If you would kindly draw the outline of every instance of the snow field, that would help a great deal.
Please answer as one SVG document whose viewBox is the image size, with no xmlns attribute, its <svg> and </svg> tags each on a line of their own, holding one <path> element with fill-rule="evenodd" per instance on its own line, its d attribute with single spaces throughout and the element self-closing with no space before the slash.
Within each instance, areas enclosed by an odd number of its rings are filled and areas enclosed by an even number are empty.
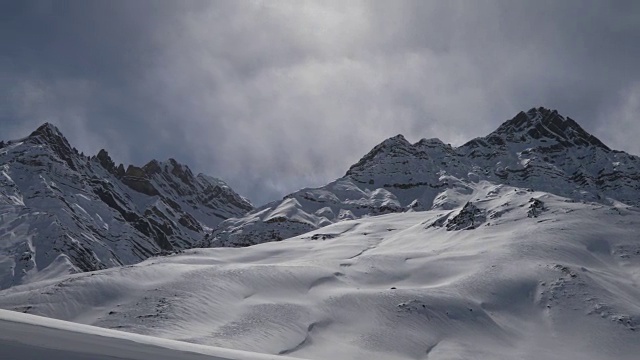
<svg viewBox="0 0 640 360">
<path fill-rule="evenodd" d="M 606 359 L 635 359 L 640 352 L 639 319 L 640 242 L 634 230 L 640 225 L 640 215 L 635 208 L 578 202 L 547 194 L 481 182 L 471 197 L 473 207 L 385 215 L 340 222 L 288 240 L 241 248 L 196 249 L 177 255 L 153 258 L 136 265 L 53 279 L 15 287 L 0 292 L 0 306 L 4 308 L 167 339 L 267 354 L 280 354 L 309 359 Z M 450 227 L 472 230 L 446 230 Z"/>
</svg>

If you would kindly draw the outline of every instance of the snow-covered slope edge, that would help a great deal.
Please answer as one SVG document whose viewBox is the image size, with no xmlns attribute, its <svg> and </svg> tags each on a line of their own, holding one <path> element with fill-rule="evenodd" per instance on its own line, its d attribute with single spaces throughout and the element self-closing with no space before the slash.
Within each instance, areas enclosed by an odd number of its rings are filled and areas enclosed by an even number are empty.
<svg viewBox="0 0 640 360">
<path fill-rule="evenodd" d="M 56 127 L 50 124 L 44 124 L 26 138 L 0 143 L 0 289 L 27 282 L 69 273 L 94 270 L 135 263 L 157 254 L 191 247 L 222 220 L 235 216 L 241 216 L 252 208 L 251 204 L 220 180 L 203 175 L 196 175 L 187 167 L 170 158 L 167 162 L 152 161 L 143 167 L 115 165 L 105 150 L 100 151 L 97 156 L 88 157 L 74 149 Z"/>
<path fill-rule="evenodd" d="M 244 246 L 287 238 L 340 221 L 381 214 L 434 209 L 449 209 L 464 205 L 478 181 L 485 180 L 498 184 L 503 184 L 543 191 L 581 201 L 591 201 L 609 204 L 619 202 L 635 206 L 640 206 L 640 158 L 620 151 L 612 150 L 570 118 L 544 108 L 534 108 L 516 115 L 486 137 L 474 139 L 456 149 L 437 139 L 423 139 L 411 145 L 402 135 L 390 138 L 375 147 L 348 170 L 345 176 L 320 188 L 304 189 L 288 195 L 283 199 L 258 208 L 243 217 L 233 218 L 221 223 L 204 241 L 204 246 Z"/>
<path fill-rule="evenodd" d="M 586 203 L 545 193 L 478 181 L 465 204 L 451 209 L 381 215 L 340 222 L 294 238 L 243 248 L 192 249 L 180 254 L 151 259 L 133 266 L 93 272 L 14 287 L 0 292 L 0 307 L 94 325 L 201 344 L 312 359 L 472 359 L 636 359 L 640 349 L 640 243 L 636 234 L 640 226 L 640 213 L 635 207 Z"/>
<path fill-rule="evenodd" d="M 286 360 L 286 357 L 264 355 L 234 350 L 217 348 L 163 339 L 100 328 L 3 310 L 0 310 L 0 347 L 3 359 L 34 360 L 38 359 L 61 360 L 111 360 L 116 359 L 131 360 Z"/>
</svg>

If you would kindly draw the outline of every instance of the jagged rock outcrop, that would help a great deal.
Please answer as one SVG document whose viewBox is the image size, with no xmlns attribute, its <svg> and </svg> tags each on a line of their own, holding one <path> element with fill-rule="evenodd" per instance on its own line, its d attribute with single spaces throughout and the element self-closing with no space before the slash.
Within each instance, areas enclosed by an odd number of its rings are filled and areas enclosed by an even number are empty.
<svg viewBox="0 0 640 360">
<path fill-rule="evenodd" d="M 527 213 L 528 217 L 532 217 L 534 218 L 539 216 L 542 212 L 547 210 L 543 201 L 539 200 L 540 199 L 531 198 L 529 202 L 530 203 L 529 208 Z"/>
<path fill-rule="evenodd" d="M 448 231 L 459 230 L 467 230 L 476 228 L 482 224 L 486 221 L 486 216 L 484 211 L 475 206 L 472 202 L 467 202 L 464 206 L 458 213 L 458 214 L 448 219 L 446 223 L 446 228 Z"/>
<path fill-rule="evenodd" d="M 0 288 L 71 272 L 89 271 L 138 262 L 154 255 L 191 247 L 223 220 L 240 216 L 252 209 L 252 205 L 220 180 L 203 175 L 194 175 L 189 168 L 172 159 L 165 162 L 153 161 L 142 167 L 116 165 L 105 149 L 89 159 L 76 151 L 54 125 L 44 124 L 26 138 L 5 142 L 0 154 Z"/>
</svg>

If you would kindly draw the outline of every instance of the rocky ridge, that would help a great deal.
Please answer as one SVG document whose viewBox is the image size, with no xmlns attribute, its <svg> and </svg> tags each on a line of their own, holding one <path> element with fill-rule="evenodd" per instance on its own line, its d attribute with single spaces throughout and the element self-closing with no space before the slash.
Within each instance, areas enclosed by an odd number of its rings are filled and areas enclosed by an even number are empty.
<svg viewBox="0 0 640 360">
<path fill-rule="evenodd" d="M 163 162 L 154 160 L 141 167 L 116 165 L 104 149 L 95 156 L 88 157 L 74 149 L 56 127 L 50 124 L 44 124 L 26 138 L 0 143 L 0 288 L 68 273 L 88 271 L 136 263 L 154 255 L 177 251 L 191 247 L 213 228 L 227 218 L 240 216 L 252 209 L 252 205 L 222 181 L 202 174 L 194 175 L 188 167 L 172 159 Z"/>
<path fill-rule="evenodd" d="M 223 221 L 204 241 L 204 246 L 244 246 L 291 237 L 342 220 L 394 212 L 457 209 L 470 202 L 477 183 L 482 181 L 547 192 L 579 201 L 595 202 L 608 204 L 621 203 L 636 207 L 640 205 L 640 158 L 621 151 L 612 150 L 570 118 L 560 115 L 557 111 L 539 107 L 516 115 L 487 136 L 474 139 L 458 147 L 453 147 L 437 139 L 423 139 L 413 144 L 400 135 L 389 138 L 376 146 L 348 170 L 344 176 L 322 187 L 302 189 L 256 209 L 244 216 Z M 534 217 L 540 209 L 536 207 L 531 213 Z M 470 226 L 451 226 L 451 230 Z"/>
</svg>

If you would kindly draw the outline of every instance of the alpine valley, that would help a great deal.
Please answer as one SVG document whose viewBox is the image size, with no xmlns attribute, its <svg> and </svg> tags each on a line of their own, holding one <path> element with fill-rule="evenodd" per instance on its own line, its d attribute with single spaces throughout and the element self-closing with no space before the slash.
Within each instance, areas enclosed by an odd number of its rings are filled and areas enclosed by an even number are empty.
<svg viewBox="0 0 640 360">
<path fill-rule="evenodd" d="M 640 157 L 611 149 L 571 119 L 547 108 L 532 108 L 503 123 L 492 133 L 454 148 L 437 139 L 423 139 L 413 144 L 400 135 L 384 140 L 347 170 L 344 176 L 324 186 L 300 190 L 256 209 L 221 180 L 194 173 L 174 160 L 152 161 L 142 167 L 115 165 L 105 150 L 89 158 L 75 150 L 55 127 L 47 123 L 26 138 L 0 143 L 0 287 L 0 312 L 0 338 L 0 346 L 20 358 L 41 350 L 51 359 L 499 359 L 638 359 L 640 344 Z"/>
</svg>

